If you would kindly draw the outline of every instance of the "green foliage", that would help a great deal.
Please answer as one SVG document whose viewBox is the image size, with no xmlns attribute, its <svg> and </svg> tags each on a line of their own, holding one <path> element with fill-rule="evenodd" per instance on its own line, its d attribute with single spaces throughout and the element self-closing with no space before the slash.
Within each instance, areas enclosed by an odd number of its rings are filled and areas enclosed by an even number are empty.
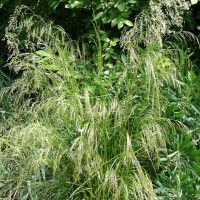
<svg viewBox="0 0 200 200">
<path fill-rule="evenodd" d="M 159 187 L 158 188 L 158 193 L 160 193 L 162 197 L 159 199 L 195 199 L 193 198 L 199 199 L 200 195 L 199 190 L 200 184 L 199 186 L 199 181 L 200 173 L 198 165 L 200 156 L 200 151 L 196 147 L 195 143 L 192 140 L 191 136 L 183 134 L 176 134 L 178 133 L 170 135 L 169 142 L 170 147 L 169 152 L 170 153 L 166 158 L 162 158 L 164 169 L 160 176 L 160 179 L 158 183 Z"/>
<path fill-rule="evenodd" d="M 8 0 L 1 0 L 0 3 L 0 7 L 1 9 L 4 5 L 4 4 L 8 2 Z"/>
<path fill-rule="evenodd" d="M 200 80 L 195 70 L 196 66 L 192 63 L 190 49 L 185 47 L 187 38 L 198 41 L 191 33 L 182 32 L 183 13 L 189 9 L 188 1 L 137 1 L 52 1 L 45 2 L 51 7 L 46 7 L 46 19 L 35 14 L 40 4 L 29 7 L 25 6 L 16 7 L 14 12 L 9 21 L 4 35 L 9 53 L 7 60 L 0 74 L 0 199 L 51 199 L 60 200 L 64 199 L 113 200 L 129 199 L 140 200 L 199 199 L 200 161 L 199 140 L 200 120 Z M 55 12 L 62 5 L 66 5 L 66 12 L 71 10 L 77 18 L 77 11 L 89 10 L 89 16 L 86 20 L 89 29 L 76 41 L 71 40 L 63 27 L 54 25 L 48 17 L 50 12 Z M 116 27 L 121 28 L 126 25 L 131 28 L 115 35 Z M 14 72 L 15 78 L 11 81 L 5 73 L 6 69 Z M 135 12 L 141 12 L 134 21 L 130 19 Z M 109 33 L 110 25 L 114 27 Z M 120 42 L 123 50 L 118 46 Z"/>
<path fill-rule="evenodd" d="M 145 6 L 147 6 L 149 1 L 145 1 L 141 2 L 137 0 L 132 0 L 124 1 L 126 0 L 115 1 L 117 0 L 111 1 L 107 1 L 95 0 L 91 2 L 92 1 L 86 0 L 82 1 L 76 0 L 69 0 L 65 6 L 65 7 L 69 9 L 79 9 L 81 8 L 91 10 L 95 13 L 95 19 L 98 20 L 98 23 L 103 24 L 111 24 L 111 28 L 117 26 L 119 30 L 120 29 L 124 27 L 125 25 L 129 26 L 133 26 L 133 24 L 130 20 L 131 14 L 135 11 L 143 10 Z"/>
</svg>

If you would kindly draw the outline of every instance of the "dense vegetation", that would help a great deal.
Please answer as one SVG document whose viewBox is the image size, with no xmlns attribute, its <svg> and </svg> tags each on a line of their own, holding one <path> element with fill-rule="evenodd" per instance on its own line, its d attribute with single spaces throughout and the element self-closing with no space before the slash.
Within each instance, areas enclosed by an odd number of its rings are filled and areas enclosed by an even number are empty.
<svg viewBox="0 0 200 200">
<path fill-rule="evenodd" d="M 103 0 L 40 0 L 36 1 L 28 0 L 1 0 L 0 5 L 0 110 L 0 199 L 16 200 L 83 200 L 200 200 L 200 106 L 199 33 L 198 14 L 199 2 L 194 0 Z"/>
</svg>

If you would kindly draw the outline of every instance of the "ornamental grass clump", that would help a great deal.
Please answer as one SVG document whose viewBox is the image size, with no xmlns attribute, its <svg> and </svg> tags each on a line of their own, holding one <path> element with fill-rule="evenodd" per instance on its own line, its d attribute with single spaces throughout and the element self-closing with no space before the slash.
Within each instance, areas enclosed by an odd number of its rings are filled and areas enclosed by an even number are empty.
<svg viewBox="0 0 200 200">
<path fill-rule="evenodd" d="M 116 67 L 117 71 L 110 74 L 102 74 L 104 69 L 86 61 L 87 56 L 79 44 L 71 40 L 62 28 L 45 21 L 40 17 L 35 15 L 29 8 L 23 6 L 16 9 L 7 28 L 5 37 L 8 43 L 10 53 L 9 62 L 5 65 L 18 74 L 16 79 L 7 86 L 1 87 L 0 104 L 2 108 L 0 112 L 0 128 L 0 197 L 6 199 L 90 199 L 105 200 L 109 199 L 118 200 L 122 199 L 147 200 L 163 199 L 167 193 L 169 186 L 163 186 L 160 174 L 165 174 L 166 159 L 174 158 L 178 154 L 170 151 L 176 149 L 176 143 L 172 149 L 168 142 L 173 134 L 180 132 L 188 132 L 190 126 L 176 113 L 178 107 L 174 108 L 172 103 L 176 96 L 182 97 L 184 103 L 186 96 L 184 92 L 186 82 L 179 77 L 189 62 L 189 58 L 179 49 L 170 48 L 163 40 L 164 34 L 162 21 L 158 20 L 141 25 L 143 19 L 142 14 L 136 20 L 134 27 L 122 37 L 122 42 L 126 56 Z M 169 9 L 169 17 L 174 16 L 175 12 L 171 5 L 177 6 L 178 11 L 182 9 L 176 0 L 169 5 L 160 1 L 156 6 L 154 1 L 150 1 L 151 16 L 163 6 Z M 160 29 L 153 36 L 146 34 L 144 30 L 148 33 L 154 29 L 157 22 Z M 182 169 L 178 164 L 170 161 L 170 171 L 175 164 L 177 169 Z M 170 33 L 169 24 L 175 24 L 164 19 L 167 27 L 166 32 Z M 176 19 L 181 22 L 179 11 Z M 180 186 L 177 194 L 182 197 Z M 142 26 L 135 33 L 137 25 Z M 183 8 L 188 7 L 183 0 Z M 139 41 L 133 41 L 136 35 Z M 174 116 L 168 114 L 171 109 Z M 176 197 L 176 191 L 171 196 Z"/>
</svg>

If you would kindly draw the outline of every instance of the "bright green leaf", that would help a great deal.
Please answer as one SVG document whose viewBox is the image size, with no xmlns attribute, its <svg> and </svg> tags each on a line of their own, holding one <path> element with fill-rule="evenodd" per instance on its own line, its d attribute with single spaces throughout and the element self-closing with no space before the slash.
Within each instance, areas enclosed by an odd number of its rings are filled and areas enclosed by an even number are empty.
<svg viewBox="0 0 200 200">
<path fill-rule="evenodd" d="M 112 27 L 116 26 L 117 22 L 117 18 L 116 18 L 112 20 L 111 23 L 111 27 Z"/>
<path fill-rule="evenodd" d="M 99 12 L 95 17 L 95 19 L 99 19 L 104 13 L 105 12 Z"/>
<path fill-rule="evenodd" d="M 118 24 L 118 29 L 121 29 L 124 25 L 124 21 L 120 21 Z"/>
<path fill-rule="evenodd" d="M 133 26 L 133 23 L 129 20 L 125 20 L 124 23 L 129 26 Z"/>
</svg>

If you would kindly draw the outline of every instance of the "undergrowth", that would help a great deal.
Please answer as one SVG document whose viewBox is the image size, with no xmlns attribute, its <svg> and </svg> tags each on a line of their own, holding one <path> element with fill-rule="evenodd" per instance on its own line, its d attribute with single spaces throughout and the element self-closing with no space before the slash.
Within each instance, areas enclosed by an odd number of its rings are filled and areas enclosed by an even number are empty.
<svg viewBox="0 0 200 200">
<path fill-rule="evenodd" d="M 200 82 L 199 78 L 194 72 L 188 50 L 171 44 L 163 38 L 165 33 L 157 31 L 150 39 L 145 37 L 148 23 L 150 32 L 160 20 L 147 23 L 152 18 L 143 14 L 137 18 L 134 27 L 123 35 L 121 41 L 124 48 L 120 59 L 112 69 L 105 69 L 101 58 L 97 64 L 87 61 L 88 56 L 85 50 L 84 45 L 71 40 L 62 28 L 45 21 L 26 7 L 18 7 L 11 18 L 5 35 L 10 51 L 9 62 L 4 66 L 18 74 L 18 78 L 6 85 L 4 81 L 7 77 L 1 75 L 0 126 L 0 198 L 5 199 L 98 199 L 128 199 L 148 200 L 161 199 L 200 199 L 200 189 L 199 178 L 200 174 L 199 127 L 200 120 L 199 103 L 200 92 L 199 87 Z M 97 47 L 97 55 L 101 57 L 101 51 Z M 138 23 L 145 18 L 146 24 Z M 98 41 L 98 30 L 96 26 L 96 36 Z M 173 26 L 174 22 L 166 21 Z M 167 28 L 167 34 L 172 32 Z M 134 41 L 136 35 L 139 41 Z"/>
</svg>

